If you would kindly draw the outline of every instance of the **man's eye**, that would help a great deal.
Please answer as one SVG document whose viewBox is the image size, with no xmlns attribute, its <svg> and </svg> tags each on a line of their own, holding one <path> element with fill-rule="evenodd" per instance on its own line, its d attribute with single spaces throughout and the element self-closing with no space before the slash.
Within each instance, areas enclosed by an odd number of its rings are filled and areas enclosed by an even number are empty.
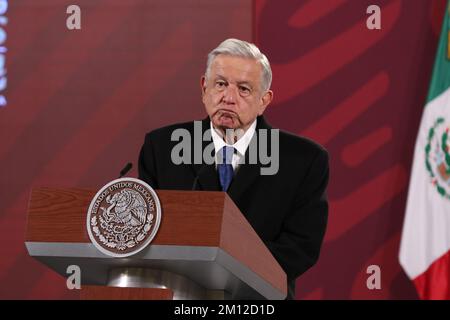
<svg viewBox="0 0 450 320">
<path fill-rule="evenodd" d="M 239 86 L 239 90 L 243 93 L 246 94 L 250 93 L 250 89 L 246 87 L 241 86 L 240 88 Z"/>
<path fill-rule="evenodd" d="M 217 82 L 216 83 L 216 87 L 221 88 L 223 88 L 225 86 L 225 82 L 219 81 Z"/>
</svg>

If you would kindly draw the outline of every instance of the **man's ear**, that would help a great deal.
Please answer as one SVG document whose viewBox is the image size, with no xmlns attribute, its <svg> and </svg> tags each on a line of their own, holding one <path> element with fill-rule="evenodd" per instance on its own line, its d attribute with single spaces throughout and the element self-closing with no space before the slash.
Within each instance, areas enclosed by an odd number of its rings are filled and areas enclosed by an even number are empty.
<svg viewBox="0 0 450 320">
<path fill-rule="evenodd" d="M 264 112 L 267 106 L 270 104 L 273 99 L 273 91 L 269 90 L 261 97 L 262 103 L 260 109 L 258 113 L 258 115 L 262 115 Z"/>
<path fill-rule="evenodd" d="M 202 93 L 202 97 L 205 94 L 206 90 L 206 79 L 204 75 L 203 75 L 200 80 L 200 82 Z"/>
</svg>

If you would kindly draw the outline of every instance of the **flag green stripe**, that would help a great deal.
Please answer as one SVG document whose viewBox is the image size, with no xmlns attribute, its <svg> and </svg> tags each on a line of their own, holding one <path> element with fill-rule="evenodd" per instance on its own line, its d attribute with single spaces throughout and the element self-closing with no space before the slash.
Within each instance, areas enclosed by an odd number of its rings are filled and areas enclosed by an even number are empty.
<svg viewBox="0 0 450 320">
<path fill-rule="evenodd" d="M 441 33 L 434 67 L 427 100 L 427 103 L 435 98 L 445 91 L 450 87 L 450 61 L 448 58 L 448 52 L 449 48 L 448 46 L 450 26 L 449 11 L 450 0 L 447 3 L 444 20 L 442 25 L 442 29 Z"/>
</svg>

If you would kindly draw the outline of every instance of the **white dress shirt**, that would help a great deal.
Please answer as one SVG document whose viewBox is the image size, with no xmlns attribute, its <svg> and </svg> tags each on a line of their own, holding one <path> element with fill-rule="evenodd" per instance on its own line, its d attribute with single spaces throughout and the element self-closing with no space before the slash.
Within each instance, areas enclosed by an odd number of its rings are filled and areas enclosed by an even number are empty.
<svg viewBox="0 0 450 320">
<path fill-rule="evenodd" d="M 228 144 L 224 141 L 222 132 L 214 128 L 212 122 L 210 122 L 212 139 L 214 144 L 215 150 L 215 155 L 216 169 L 217 167 L 217 163 L 219 163 L 219 151 L 225 146 L 234 147 L 235 151 L 232 158 L 232 166 L 235 174 L 236 173 L 240 165 L 245 159 L 245 153 L 254 134 L 256 130 L 256 126 L 257 120 L 255 119 L 254 121 L 241 138 L 240 138 L 232 145 Z"/>
</svg>

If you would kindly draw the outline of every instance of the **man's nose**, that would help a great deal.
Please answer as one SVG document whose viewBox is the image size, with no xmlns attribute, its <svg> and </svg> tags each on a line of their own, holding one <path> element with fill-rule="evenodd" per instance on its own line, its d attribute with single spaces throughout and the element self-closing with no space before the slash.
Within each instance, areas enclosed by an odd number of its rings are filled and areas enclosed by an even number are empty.
<svg viewBox="0 0 450 320">
<path fill-rule="evenodd" d="M 223 95 L 223 102 L 227 104 L 235 104 L 237 99 L 237 93 L 238 95 L 237 88 L 237 87 L 233 85 L 228 85 L 225 89 Z"/>
</svg>

